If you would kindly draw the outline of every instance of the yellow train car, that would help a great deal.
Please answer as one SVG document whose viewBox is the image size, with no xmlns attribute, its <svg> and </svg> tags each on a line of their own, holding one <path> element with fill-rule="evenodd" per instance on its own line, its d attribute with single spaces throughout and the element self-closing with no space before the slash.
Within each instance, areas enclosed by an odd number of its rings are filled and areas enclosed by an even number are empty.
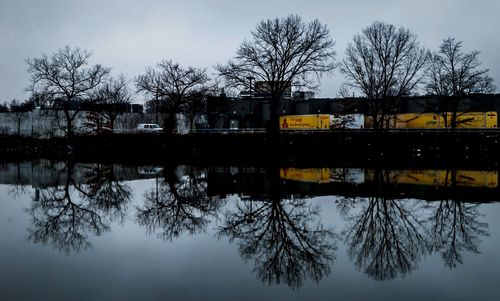
<svg viewBox="0 0 500 301">
<path fill-rule="evenodd" d="M 406 114 L 397 114 L 395 120 L 396 118 L 396 128 L 444 128 L 444 118 L 438 114 L 432 113 L 408 113 Z"/>
<path fill-rule="evenodd" d="M 397 119 L 395 115 L 387 115 L 386 121 L 385 119 L 384 122 L 384 128 L 396 128 L 397 126 Z M 373 117 L 370 115 L 365 115 L 364 118 L 364 127 L 367 128 L 373 128 Z"/>
<path fill-rule="evenodd" d="M 469 112 L 467 113 L 457 113 L 456 124 L 456 128 L 497 128 L 498 124 L 497 112 Z M 453 117 L 452 113 L 447 113 L 448 125 L 449 127 Z"/>
<path fill-rule="evenodd" d="M 398 114 L 394 115 L 394 118 L 388 118 L 388 128 L 426 129 L 443 129 L 447 127 L 450 128 L 453 120 L 453 115 L 450 111 L 445 114 L 429 113 L 412 113 Z M 498 119 L 497 112 L 491 111 L 489 112 L 466 112 L 468 113 L 458 112 L 456 115 L 456 128 L 498 128 Z M 365 120 L 365 127 L 372 127 L 371 117 L 367 117 Z M 442 115 L 446 115 L 446 123 L 445 121 L 445 117 Z"/>
<path fill-rule="evenodd" d="M 317 129 L 326 130 L 330 129 L 331 119 L 331 115 L 327 114 L 316 114 L 314 115 L 288 115 L 280 116 L 279 121 L 281 131 L 282 130 L 312 130 Z"/>
</svg>

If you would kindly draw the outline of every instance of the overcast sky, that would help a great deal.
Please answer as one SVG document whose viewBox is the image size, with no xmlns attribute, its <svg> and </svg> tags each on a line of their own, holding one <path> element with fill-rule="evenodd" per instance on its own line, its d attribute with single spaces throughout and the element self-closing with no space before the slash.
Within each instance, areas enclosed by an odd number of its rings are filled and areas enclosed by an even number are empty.
<svg viewBox="0 0 500 301">
<path fill-rule="evenodd" d="M 247 38 L 260 20 L 297 14 L 307 22 L 316 19 L 327 25 L 336 44 L 337 60 L 341 60 L 347 45 L 355 34 L 377 20 L 408 28 L 417 35 L 421 44 L 428 49 L 437 50 L 444 38 L 453 37 L 462 41 L 466 51 L 476 49 L 481 51 L 480 59 L 495 80 L 496 87 L 500 87 L 500 0 L 306 0 L 204 0 L 77 0 L 0 0 L 0 103 L 14 99 L 24 100 L 30 96 L 23 90 L 29 85 L 29 75 L 26 71 L 25 59 L 39 57 L 44 53 L 49 54 L 67 45 L 92 51 L 91 64 L 99 63 L 112 68 L 112 74 L 124 73 L 132 82 L 134 77 L 144 72 L 146 66 L 152 66 L 164 59 L 170 59 L 184 66 L 206 67 L 210 68 L 233 57 L 240 43 Z M 343 78 L 337 70 L 333 77 L 323 78 L 319 97 L 335 97 Z M 136 102 L 142 102 L 142 95 L 135 95 Z"/>
</svg>

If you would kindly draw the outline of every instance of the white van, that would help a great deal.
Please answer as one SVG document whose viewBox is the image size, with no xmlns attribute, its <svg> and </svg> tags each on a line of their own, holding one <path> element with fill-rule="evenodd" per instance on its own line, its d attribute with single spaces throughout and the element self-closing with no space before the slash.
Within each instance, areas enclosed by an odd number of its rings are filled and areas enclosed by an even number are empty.
<svg viewBox="0 0 500 301">
<path fill-rule="evenodd" d="M 139 124 L 137 128 L 138 131 L 141 132 L 161 132 L 164 130 L 157 124 L 149 124 L 143 123 L 145 124 Z"/>
</svg>

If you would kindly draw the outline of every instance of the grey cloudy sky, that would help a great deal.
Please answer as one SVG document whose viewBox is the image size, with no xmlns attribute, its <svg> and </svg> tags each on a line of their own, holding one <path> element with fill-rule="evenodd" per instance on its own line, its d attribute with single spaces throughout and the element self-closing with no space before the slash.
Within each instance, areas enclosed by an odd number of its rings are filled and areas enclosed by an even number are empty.
<svg viewBox="0 0 500 301">
<path fill-rule="evenodd" d="M 308 22 L 316 18 L 328 26 L 336 43 L 337 59 L 341 60 L 346 47 L 354 35 L 377 20 L 408 28 L 417 35 L 421 44 L 430 50 L 437 50 L 443 39 L 450 36 L 463 41 L 465 50 L 479 49 L 483 66 L 489 68 L 496 85 L 500 88 L 500 0 L 309 0 L 305 1 L 293 0 L 176 0 L 74 0 L 0 0 L 0 103 L 14 98 L 22 100 L 30 97 L 24 90 L 29 84 L 29 75 L 26 71 L 25 59 L 39 57 L 44 53 L 49 54 L 67 45 L 92 51 L 91 64 L 99 63 L 111 67 L 113 74 L 125 73 L 130 80 L 143 72 L 146 66 L 152 66 L 163 59 L 170 59 L 185 66 L 212 67 L 219 62 L 223 63 L 232 57 L 243 39 L 247 38 L 260 20 L 296 14 Z M 319 97 L 335 97 L 343 79 L 338 71 L 332 77 L 323 79 Z M 136 95 L 136 102 L 142 102 L 141 95 Z"/>
</svg>

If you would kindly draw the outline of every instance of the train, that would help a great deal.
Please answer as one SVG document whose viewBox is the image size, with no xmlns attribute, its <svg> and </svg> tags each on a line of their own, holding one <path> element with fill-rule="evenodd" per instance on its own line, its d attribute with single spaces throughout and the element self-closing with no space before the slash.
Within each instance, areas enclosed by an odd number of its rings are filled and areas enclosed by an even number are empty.
<svg viewBox="0 0 500 301">
<path fill-rule="evenodd" d="M 310 114 L 308 115 L 286 115 L 280 116 L 280 129 L 284 131 L 291 130 L 320 130 L 373 128 L 373 120 L 371 116 L 360 114 Z M 436 113 L 409 113 L 395 114 L 388 116 L 386 123 L 386 127 L 392 129 L 443 129 L 452 127 L 453 114 L 450 112 L 440 114 Z M 494 111 L 486 112 L 456 112 L 455 124 L 456 128 L 470 129 L 491 128 L 498 128 L 498 114 Z"/>
</svg>

